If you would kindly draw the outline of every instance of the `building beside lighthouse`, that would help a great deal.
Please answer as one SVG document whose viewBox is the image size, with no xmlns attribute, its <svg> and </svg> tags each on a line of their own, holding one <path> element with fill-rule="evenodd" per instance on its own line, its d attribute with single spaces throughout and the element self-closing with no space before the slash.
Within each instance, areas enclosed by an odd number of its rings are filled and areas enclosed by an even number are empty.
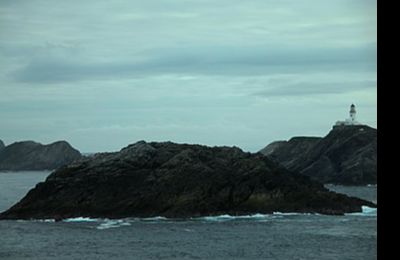
<svg viewBox="0 0 400 260">
<path fill-rule="evenodd" d="M 359 125 L 361 124 L 356 121 L 356 109 L 354 104 L 353 103 L 350 107 L 350 109 L 349 113 L 350 117 L 346 119 L 344 120 L 346 121 L 337 121 L 334 126 L 346 126 Z"/>
</svg>

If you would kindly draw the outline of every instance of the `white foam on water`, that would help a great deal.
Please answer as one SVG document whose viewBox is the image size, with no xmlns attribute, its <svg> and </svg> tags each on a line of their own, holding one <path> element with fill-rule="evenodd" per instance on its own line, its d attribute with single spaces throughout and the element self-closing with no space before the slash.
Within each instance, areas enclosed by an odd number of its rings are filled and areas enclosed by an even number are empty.
<svg viewBox="0 0 400 260">
<path fill-rule="evenodd" d="M 286 216 L 290 216 L 305 215 L 311 215 L 311 213 L 303 213 L 287 212 L 273 212 L 273 215 Z"/>
<path fill-rule="evenodd" d="M 249 215 L 248 218 L 251 218 L 255 219 L 264 218 L 270 217 L 270 214 L 264 214 L 256 213 L 258 214 Z"/>
<path fill-rule="evenodd" d="M 239 220 L 251 220 L 263 222 L 271 220 L 271 219 L 280 218 L 287 216 L 294 216 L 315 215 L 320 215 L 322 214 L 314 213 L 307 213 L 287 212 L 288 213 L 280 212 L 274 212 L 271 214 L 264 214 L 258 213 L 250 215 L 243 215 L 235 216 L 224 214 L 226 215 L 212 216 L 207 216 L 203 217 L 191 218 L 193 220 L 197 220 L 216 221 L 220 221 Z"/>
<path fill-rule="evenodd" d="M 116 228 L 124 226 L 130 226 L 131 224 L 122 219 L 112 220 L 106 219 L 105 219 L 103 224 L 102 222 L 99 226 L 95 227 L 100 230 L 108 229 L 112 228 Z"/>
<path fill-rule="evenodd" d="M 362 212 L 366 214 L 376 214 L 377 212 L 377 208 L 373 208 L 366 206 L 362 206 Z"/>
<path fill-rule="evenodd" d="M 344 215 L 357 216 L 377 216 L 377 208 L 373 208 L 366 206 L 362 206 L 362 212 L 350 213 Z"/>
<path fill-rule="evenodd" d="M 263 214 L 259 213 L 248 215 L 241 215 L 235 216 L 227 214 L 212 216 L 195 217 L 186 219 L 187 220 L 197 221 L 198 220 L 214 222 L 218 222 L 236 220 L 251 220 L 263 222 L 269 221 L 276 218 L 281 218 L 287 216 L 293 216 L 316 215 L 322 215 L 317 213 L 308 213 L 286 212 L 274 212 L 271 214 Z M 167 221 L 174 221 L 174 219 L 164 217 L 160 216 L 155 216 L 157 217 L 141 218 L 110 219 L 104 218 L 106 219 L 85 217 L 68 218 L 61 221 L 68 223 L 81 222 L 97 222 L 100 224 L 95 228 L 101 230 L 126 226 L 130 226 L 131 222 L 146 221 L 152 221 L 156 222 Z M 377 216 L 377 209 L 366 206 L 362 206 L 362 212 L 351 213 L 347 213 L 344 215 L 353 216 Z M 51 223 L 56 222 L 55 219 L 40 219 L 32 221 Z M 28 221 L 26 220 L 17 220 L 20 221 Z"/>
<path fill-rule="evenodd" d="M 234 219 L 236 217 L 229 215 L 221 215 L 217 216 L 208 216 L 195 218 L 193 219 L 198 219 L 210 221 L 221 221 Z"/>
<path fill-rule="evenodd" d="M 55 219 L 42 219 L 40 222 L 52 223 L 55 222 Z"/>
<path fill-rule="evenodd" d="M 65 222 L 97 222 L 100 220 L 97 218 L 81 217 L 78 217 L 74 218 L 68 218 L 61 221 Z"/>
<path fill-rule="evenodd" d="M 308 216 L 312 215 L 315 216 L 319 216 L 323 214 L 318 213 L 307 213 L 291 212 L 273 212 L 273 215 L 276 216 Z"/>
<path fill-rule="evenodd" d="M 271 217 L 271 215 L 269 214 L 262 214 L 258 213 L 256 214 L 248 215 L 244 215 L 234 216 L 226 214 L 222 215 L 214 216 L 209 216 L 193 218 L 190 219 L 197 220 L 216 221 L 221 221 L 236 220 L 245 219 L 252 220 L 256 220 L 265 219 Z"/>
<path fill-rule="evenodd" d="M 40 222 L 51 223 L 55 222 L 55 219 L 33 219 L 29 220 L 23 219 L 18 219 L 15 221 L 20 222 L 29 222 L 31 221 L 36 222 Z"/>
<path fill-rule="evenodd" d="M 142 218 L 140 218 L 140 220 L 147 221 L 157 221 L 168 220 L 168 218 L 160 216 L 155 216 L 157 217 Z"/>
</svg>

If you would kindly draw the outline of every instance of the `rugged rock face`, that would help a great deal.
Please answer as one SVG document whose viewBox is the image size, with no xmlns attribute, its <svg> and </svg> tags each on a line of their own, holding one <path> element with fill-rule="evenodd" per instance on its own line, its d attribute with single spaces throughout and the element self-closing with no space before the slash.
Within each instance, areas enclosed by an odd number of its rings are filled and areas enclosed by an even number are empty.
<svg viewBox="0 0 400 260">
<path fill-rule="evenodd" d="M 361 211 L 361 205 L 375 206 L 369 202 L 328 191 L 322 184 L 312 181 L 306 176 L 294 174 L 260 154 L 246 153 L 236 147 L 208 147 L 199 145 L 179 144 L 168 142 L 161 143 L 140 141 L 123 149 L 119 152 L 99 154 L 55 171 L 44 182 L 37 185 L 18 203 L 0 215 L 0 219 L 54 218 L 59 219 L 79 216 L 117 218 L 126 217 L 149 217 L 153 216 L 182 217 L 228 214 L 236 215 L 256 213 L 271 213 L 275 211 L 288 212 L 316 212 L 324 214 L 338 214 Z"/>
<path fill-rule="evenodd" d="M 0 152 L 5 146 L 5 145 L 3 141 L 1 139 L 0 141 Z"/>
<path fill-rule="evenodd" d="M 364 125 L 344 126 L 335 127 L 328 135 L 323 138 L 295 137 L 286 142 L 286 141 L 272 143 L 260 151 L 262 153 L 282 164 L 290 170 L 309 176 L 313 179 L 325 183 L 329 183 L 349 185 L 355 185 L 376 184 L 377 178 L 377 130 L 373 128 Z"/>
<path fill-rule="evenodd" d="M 283 164 L 286 168 L 292 168 L 297 162 L 295 159 L 301 154 L 310 152 L 313 147 L 323 138 L 320 137 L 294 137 L 287 141 L 277 141 L 270 144 L 261 150 L 259 152 L 272 158 Z"/>
<path fill-rule="evenodd" d="M 71 145 L 64 141 L 59 141 L 48 145 L 44 145 L 31 141 L 25 141 L 21 142 L 16 142 L 5 147 L 0 152 L 0 170 L 18 171 L 21 170 L 53 170 L 79 159 L 82 157 L 79 151 L 70 146 Z"/>
</svg>

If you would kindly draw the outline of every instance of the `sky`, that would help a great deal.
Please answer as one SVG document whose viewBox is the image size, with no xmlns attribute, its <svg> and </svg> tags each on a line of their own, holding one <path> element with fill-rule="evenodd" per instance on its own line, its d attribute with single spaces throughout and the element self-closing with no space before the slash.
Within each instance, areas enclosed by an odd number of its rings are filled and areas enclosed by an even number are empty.
<svg viewBox="0 0 400 260">
<path fill-rule="evenodd" d="M 82 152 L 116 151 L 138 140 L 235 146 L 254 153 L 275 140 L 287 140 L 294 136 L 325 136 L 336 121 L 346 119 L 352 102 L 356 105 L 358 121 L 377 128 L 377 13 L 376 0 L 338 0 L 332 1 L 310 0 L 217 0 L 134 0 L 130 1 L 114 0 L 59 1 L 45 0 L 0 0 L 0 139 L 7 144 L 23 140 L 32 140 L 46 144 L 63 139 Z"/>
</svg>

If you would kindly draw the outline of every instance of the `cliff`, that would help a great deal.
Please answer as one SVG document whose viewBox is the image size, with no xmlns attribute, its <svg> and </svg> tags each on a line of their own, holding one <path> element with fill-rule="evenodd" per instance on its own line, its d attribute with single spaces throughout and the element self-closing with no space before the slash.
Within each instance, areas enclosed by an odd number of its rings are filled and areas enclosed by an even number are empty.
<svg viewBox="0 0 400 260">
<path fill-rule="evenodd" d="M 80 152 L 72 147 L 70 144 L 64 141 L 59 141 L 48 145 L 44 145 L 31 141 L 23 141 L 21 142 L 16 142 L 7 146 L 0 150 L 0 170 L 14 171 L 27 170 L 53 170 L 81 158 Z"/>
<path fill-rule="evenodd" d="M 272 143 L 260 151 L 260 152 L 283 165 L 292 171 L 301 173 L 323 183 L 329 183 L 349 185 L 355 185 L 376 184 L 377 180 L 377 130 L 368 126 L 362 125 L 355 125 L 353 126 L 341 126 L 335 127 L 323 138 L 296 137 L 289 140 Z"/>
<path fill-rule="evenodd" d="M 370 202 L 329 191 L 321 185 L 305 176 L 294 174 L 260 154 L 247 153 L 236 147 L 213 147 L 165 142 L 161 143 L 140 141 L 123 149 L 119 152 L 98 154 L 54 171 L 44 182 L 38 184 L 18 203 L 0 215 L 0 219 L 54 218 L 59 219 L 82 216 L 114 218 L 163 216 L 168 217 L 188 217 L 225 214 L 238 215 L 255 213 L 290 212 L 313 212 L 325 214 L 342 214 L 346 212 L 360 212 L 362 205 L 376 206 Z"/>
<path fill-rule="evenodd" d="M 282 164 L 287 168 L 292 169 L 298 163 L 297 159 L 298 159 L 299 154 L 309 153 L 314 146 L 323 138 L 319 137 L 294 137 L 287 141 L 277 141 L 270 144 L 258 152 L 268 156 Z"/>
</svg>

